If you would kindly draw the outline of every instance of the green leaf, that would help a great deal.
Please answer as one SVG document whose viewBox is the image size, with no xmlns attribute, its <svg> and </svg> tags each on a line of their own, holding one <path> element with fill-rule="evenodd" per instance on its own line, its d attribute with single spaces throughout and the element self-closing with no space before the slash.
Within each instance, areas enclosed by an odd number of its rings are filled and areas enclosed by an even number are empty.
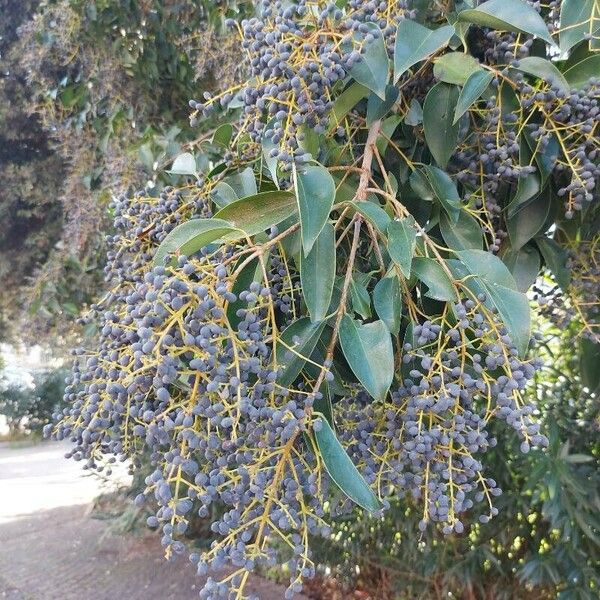
<svg viewBox="0 0 600 600">
<path fill-rule="evenodd" d="M 507 228 L 510 240 L 511 246 L 514 250 L 518 250 L 530 240 L 534 238 L 542 229 L 550 211 L 551 203 L 549 197 L 541 195 L 523 207 L 507 221 Z"/>
<path fill-rule="evenodd" d="M 518 179 L 517 188 L 515 194 L 506 207 L 507 215 L 509 219 L 513 217 L 520 211 L 534 198 L 538 195 L 541 190 L 542 184 L 540 175 L 536 170 Z M 520 166 L 525 167 L 531 166 L 534 162 L 533 155 L 537 154 L 538 162 L 543 160 L 541 153 L 537 147 L 532 149 L 525 135 L 523 135 L 520 142 L 519 159 Z"/>
<path fill-rule="evenodd" d="M 435 85 L 428 93 L 425 100 L 423 110 L 423 121 L 425 136 L 430 152 L 439 166 L 444 169 L 457 144 L 459 131 L 459 123 L 453 124 L 453 117 L 455 112 L 459 94 L 458 87 L 441 82 Z"/>
<path fill-rule="evenodd" d="M 221 181 L 214 187 L 211 193 L 211 198 L 216 205 L 221 208 L 233 202 L 239 198 L 235 191 L 229 184 L 224 181 Z"/>
<path fill-rule="evenodd" d="M 382 156 L 384 155 L 388 145 L 398 125 L 402 122 L 402 116 L 398 114 L 393 114 L 382 121 L 381 126 L 381 132 L 376 142 L 377 149 Z"/>
<path fill-rule="evenodd" d="M 423 119 L 423 109 L 417 98 L 412 98 L 409 110 L 404 120 L 405 124 L 412 126 L 416 126 L 422 123 Z"/>
<path fill-rule="evenodd" d="M 596 391 L 600 386 L 600 345 L 587 338 L 581 337 L 579 348 L 580 364 L 581 378 L 583 385 L 587 387 L 590 391 Z"/>
<path fill-rule="evenodd" d="M 435 77 L 440 80 L 447 83 L 459 85 L 463 86 L 472 74 L 483 71 L 480 64 L 472 55 L 461 52 L 452 52 L 443 55 L 435 60 L 433 72 Z"/>
<path fill-rule="evenodd" d="M 365 319 L 371 318 L 371 299 L 367 289 L 367 285 L 371 275 L 358 272 L 354 272 L 352 277 L 349 288 L 352 309 Z"/>
<path fill-rule="evenodd" d="M 561 52 L 565 53 L 586 38 L 586 34 L 592 34 L 592 37 L 596 39 L 600 36 L 600 7 L 597 0 L 563 0 L 561 5 L 559 39 Z"/>
<path fill-rule="evenodd" d="M 318 322 L 325 319 L 331 301 L 334 284 L 336 264 L 335 235 L 334 228 L 330 223 L 326 223 L 323 229 L 317 238 L 311 250 L 306 257 L 301 256 L 300 263 L 300 272 L 303 294 L 312 322 Z"/>
<path fill-rule="evenodd" d="M 502 31 L 509 31 L 534 35 L 554 46 L 554 42 L 543 19 L 535 9 L 522 0 L 488 0 L 474 9 L 463 10 L 458 15 L 458 20 L 468 22 Z"/>
<path fill-rule="evenodd" d="M 233 133 L 233 126 L 229 123 L 222 123 L 215 131 L 212 138 L 212 143 L 223 147 L 228 149 Z"/>
<path fill-rule="evenodd" d="M 235 329 L 239 325 L 241 318 L 237 313 L 238 309 L 247 308 L 247 304 L 239 298 L 241 292 L 249 289 L 250 285 L 255 281 L 261 284 L 263 276 L 261 265 L 259 259 L 255 258 L 243 267 L 236 277 L 231 291 L 237 296 L 236 300 L 228 303 L 226 313 L 230 326 Z M 243 256 L 236 262 L 236 267 L 242 264 L 247 257 Z"/>
<path fill-rule="evenodd" d="M 367 201 L 362 202 L 350 202 L 348 203 L 354 210 L 360 214 L 381 233 L 385 236 L 388 226 L 391 221 L 391 217 L 387 214 L 383 208 L 373 202 Z"/>
<path fill-rule="evenodd" d="M 450 220 L 449 216 L 445 213 L 441 213 L 439 225 L 442 236 L 449 249 L 455 250 L 472 249 L 482 249 L 483 245 L 483 239 L 481 226 L 477 220 L 469 213 L 465 210 L 461 210 L 459 214 L 458 219 L 455 223 Z"/>
<path fill-rule="evenodd" d="M 423 168 L 427 179 L 433 191 L 435 196 L 439 201 L 453 223 L 457 223 L 461 208 L 461 201 L 455 184 L 448 174 L 444 171 L 434 166 L 426 165 Z"/>
<path fill-rule="evenodd" d="M 329 172 L 322 165 L 311 165 L 301 170 L 294 169 L 294 178 L 300 216 L 303 249 L 305 256 L 309 253 L 319 234 L 327 221 L 335 198 L 335 183 Z"/>
<path fill-rule="evenodd" d="M 321 397 L 315 398 L 313 406 L 314 412 L 322 414 L 333 431 L 335 431 L 335 425 L 333 415 L 332 397 L 333 393 L 329 382 L 324 381 L 321 388 L 322 392 Z"/>
<path fill-rule="evenodd" d="M 411 217 L 400 220 L 395 220 L 390 222 L 387 229 L 388 239 L 388 243 L 387 250 L 392 260 L 399 268 L 404 277 L 409 278 L 411 273 L 411 265 L 416 244 L 416 236 L 417 232 L 414 226 L 414 219 Z"/>
<path fill-rule="evenodd" d="M 367 126 L 370 126 L 373 122 L 386 116 L 395 103 L 399 95 L 399 89 L 390 84 L 386 86 L 385 95 L 385 100 L 383 100 L 376 94 L 371 94 L 368 99 L 367 106 Z"/>
<path fill-rule="evenodd" d="M 586 58 L 569 67 L 563 74 L 570 87 L 579 90 L 584 88 L 589 82 L 590 78 L 598 77 L 600 70 L 600 53 Z"/>
<path fill-rule="evenodd" d="M 444 301 L 458 301 L 458 296 L 450 278 L 441 265 L 434 259 L 423 257 L 415 257 L 413 260 L 413 272 L 416 277 L 427 286 L 428 290 L 426 296 L 435 300 Z"/>
<path fill-rule="evenodd" d="M 302 370 L 306 362 L 310 357 L 325 327 L 325 321 L 315 323 L 311 321 L 309 317 L 301 317 L 285 329 L 278 338 L 276 344 L 276 360 L 280 370 L 277 381 L 281 386 L 290 387 Z"/>
<path fill-rule="evenodd" d="M 553 239 L 546 237 L 537 237 L 535 241 L 544 259 L 545 264 L 553 275 L 557 283 L 563 291 L 567 290 L 570 284 L 571 278 L 571 271 L 567 266 L 568 256 L 568 252 Z"/>
<path fill-rule="evenodd" d="M 392 383 L 394 374 L 394 355 L 390 332 L 382 320 L 366 324 L 356 321 L 347 315 L 343 315 L 339 333 L 341 346 L 345 357 L 354 374 L 372 397 L 383 402 Z"/>
<path fill-rule="evenodd" d="M 488 87 L 493 78 L 492 73 L 482 70 L 477 70 L 470 75 L 466 81 L 463 88 L 460 93 L 455 110 L 453 123 L 456 124 L 460 119 L 468 110 L 480 97 Z"/>
<path fill-rule="evenodd" d="M 376 94 L 383 100 L 385 100 L 386 88 L 389 76 L 389 59 L 382 33 L 378 27 L 374 27 L 369 32 L 376 36 L 373 41 L 366 43 L 360 58 L 350 69 L 349 74 L 354 80 L 363 85 Z"/>
<path fill-rule="evenodd" d="M 247 168 L 239 172 L 227 176 L 224 181 L 234 190 L 238 198 L 245 198 L 257 194 L 257 189 L 255 176 L 253 170 L 248 166 Z"/>
<path fill-rule="evenodd" d="M 551 84 L 557 88 L 567 92 L 571 89 L 564 76 L 552 62 L 544 58 L 533 56 L 530 56 L 519 59 L 519 66 L 515 69 L 534 76 L 541 80 Z"/>
<path fill-rule="evenodd" d="M 239 234 L 239 238 L 243 236 L 243 232 L 239 230 L 228 221 L 217 218 L 209 219 L 194 219 L 183 223 L 174 228 L 162 241 L 155 254 L 153 261 L 155 265 L 163 265 L 166 257 L 170 254 L 192 255 L 203 247 L 228 234 Z"/>
<path fill-rule="evenodd" d="M 400 21 L 397 29 L 394 53 L 394 84 L 398 81 L 402 74 L 417 63 L 429 57 L 443 47 L 446 46 L 454 33 L 454 29 L 450 24 L 434 30 L 429 29 L 412 20 L 405 19 Z"/>
<path fill-rule="evenodd" d="M 278 191 L 264 192 L 237 200 L 224 207 L 215 214 L 215 218 L 222 219 L 231 223 L 232 227 L 240 229 L 250 236 L 264 231 L 297 213 L 297 204 L 295 195 L 290 192 Z"/>
<path fill-rule="evenodd" d="M 195 157 L 191 153 L 185 152 L 176 157 L 173 163 L 171 168 L 168 172 L 172 174 L 185 175 L 197 175 L 197 169 Z"/>
<path fill-rule="evenodd" d="M 400 284 L 398 279 L 395 275 L 382 278 L 376 285 L 373 291 L 373 302 L 376 313 L 393 335 L 397 335 L 400 329 L 402 314 L 402 297 Z"/>
<path fill-rule="evenodd" d="M 488 304 L 496 307 L 501 318 L 520 355 L 525 355 L 530 339 L 530 307 L 526 296 L 518 291 L 516 282 L 505 264 L 496 256 L 488 252 L 477 250 L 465 250 L 456 252 L 462 266 L 468 274 L 475 276 L 475 281 L 472 280 L 466 283 L 475 291 L 479 291 L 479 287 L 487 294 Z"/>
<path fill-rule="evenodd" d="M 528 244 L 518 250 L 509 249 L 502 257 L 503 262 L 506 264 L 514 278 L 519 292 L 526 293 L 537 278 L 540 270 L 541 261 L 540 254 L 537 249 L 532 244 Z"/>
<path fill-rule="evenodd" d="M 339 127 L 346 116 L 362 99 L 368 96 L 369 90 L 364 86 L 359 83 L 354 82 L 343 91 L 335 100 L 332 108 L 328 133 L 331 133 Z"/>
<path fill-rule="evenodd" d="M 319 420 L 320 426 L 314 428 L 314 436 L 325 467 L 331 478 L 344 494 L 355 503 L 370 512 L 375 512 L 381 509 L 380 503 L 361 475 L 340 443 L 325 417 Z"/>
</svg>

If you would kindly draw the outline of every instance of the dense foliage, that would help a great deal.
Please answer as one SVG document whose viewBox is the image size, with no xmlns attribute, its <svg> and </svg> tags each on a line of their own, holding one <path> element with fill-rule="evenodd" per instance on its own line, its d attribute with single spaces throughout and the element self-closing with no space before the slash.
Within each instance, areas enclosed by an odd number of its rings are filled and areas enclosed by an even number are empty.
<svg viewBox="0 0 600 600">
<path fill-rule="evenodd" d="M 9 382 L 0 377 L 0 414 L 6 418 L 9 431 L 9 437 L 27 434 L 33 434 L 40 435 L 44 426 L 48 423 L 54 413 L 63 409 L 64 405 L 63 397 L 65 389 L 66 368 L 35 372 L 31 385 L 25 385 L 21 382 Z"/>
<path fill-rule="evenodd" d="M 190 101 L 192 126 L 205 125 L 208 115 L 221 123 L 212 135 L 175 159 L 170 170 L 174 184 L 119 196 L 111 204 L 116 234 L 109 236 L 106 275 L 112 289 L 88 317 L 101 331 L 97 349 L 79 350 L 66 396 L 70 406 L 48 430 L 75 443 L 71 456 L 94 468 L 126 456 L 136 465 L 149 454 L 153 467 L 136 502 L 152 502 L 157 508 L 148 525 L 160 528 L 168 558 L 186 552 L 184 537 L 191 514 L 211 518 L 215 539 L 209 550 L 189 555 L 201 575 L 211 571 L 201 598 L 244 598 L 249 571 L 283 563 L 290 574 L 288 598 L 316 573 L 312 546 L 341 544 L 340 559 L 357 560 L 346 548 L 355 541 L 365 561 L 373 559 L 372 542 L 416 565 L 426 546 L 450 548 L 422 577 L 453 569 L 461 556 L 477 574 L 467 586 L 484 586 L 487 574 L 497 565 L 499 586 L 527 539 L 533 554 L 548 551 L 548 564 L 522 559 L 522 576 L 537 585 L 549 569 L 544 591 L 593 597 L 598 588 L 597 541 L 597 467 L 598 307 L 598 207 L 600 92 L 596 2 L 501 0 L 481 2 L 366 1 L 285 3 L 263 0 L 242 20 L 230 5 L 228 25 L 241 36 L 245 74 L 234 87 Z M 574 396 L 566 374 L 550 377 L 544 364 L 556 362 L 546 328 L 531 333 L 531 307 L 542 324 L 549 319 L 581 345 Z M 590 427 L 566 446 L 563 441 L 579 418 Z M 172 74 L 186 71 L 187 61 L 159 62 Z M 439 585 L 457 589 L 450 572 Z M 560 477 L 548 483 L 547 468 Z"/>
</svg>

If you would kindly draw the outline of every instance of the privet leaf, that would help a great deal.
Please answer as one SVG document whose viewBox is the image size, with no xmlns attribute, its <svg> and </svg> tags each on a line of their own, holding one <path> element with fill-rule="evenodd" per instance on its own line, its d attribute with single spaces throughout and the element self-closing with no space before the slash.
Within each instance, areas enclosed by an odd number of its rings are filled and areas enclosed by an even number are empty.
<svg viewBox="0 0 600 600">
<path fill-rule="evenodd" d="M 429 149 L 436 162 L 441 168 L 445 167 L 457 144 L 459 131 L 459 124 L 453 122 L 455 112 L 459 94 L 458 87 L 442 82 L 435 85 L 428 93 L 425 100 L 423 110 L 423 121 L 425 136 Z"/>
<path fill-rule="evenodd" d="M 393 335 L 397 335 L 399 333 L 402 315 L 402 297 L 400 283 L 396 275 L 383 277 L 376 285 L 373 291 L 373 303 L 378 316 L 382 320 Z"/>
<path fill-rule="evenodd" d="M 388 226 L 391 221 L 391 217 L 385 212 L 385 210 L 375 203 L 368 201 L 362 202 L 350 202 L 349 204 L 354 210 L 360 214 L 381 233 L 385 235 L 387 231 Z"/>
<path fill-rule="evenodd" d="M 450 24 L 434 30 L 429 29 L 412 20 L 405 19 L 400 21 L 397 29 L 394 56 L 394 83 L 411 67 L 430 56 L 446 45 L 454 33 L 454 29 Z"/>
<path fill-rule="evenodd" d="M 277 382 L 282 386 L 287 387 L 291 385 L 301 372 L 306 362 L 310 357 L 325 327 L 325 321 L 314 323 L 308 317 L 302 317 L 286 328 L 279 337 L 276 344 L 276 358 L 280 371 Z"/>
<path fill-rule="evenodd" d="M 174 228 L 164 239 L 161 243 L 156 252 L 153 260 L 155 265 L 163 265 L 166 257 L 170 254 L 192 255 L 203 247 L 228 234 L 238 234 L 243 237 L 243 232 L 235 228 L 230 222 L 217 218 L 209 219 L 194 219 L 183 223 Z"/>
<path fill-rule="evenodd" d="M 487 88 L 494 77 L 489 71 L 481 70 L 477 70 L 470 75 L 466 81 L 463 88 L 460 93 L 455 110 L 453 123 L 456 124 L 467 111 L 479 98 Z"/>
<path fill-rule="evenodd" d="M 369 96 L 367 104 L 367 126 L 369 126 L 375 121 L 384 117 L 390 110 L 396 101 L 399 95 L 399 89 L 390 84 L 386 86 L 385 95 L 385 100 L 382 100 L 378 95 L 374 93 Z"/>
<path fill-rule="evenodd" d="M 416 241 L 416 236 L 417 232 L 414 226 L 414 221 L 411 217 L 396 221 L 391 221 L 388 226 L 387 232 L 388 236 L 388 252 L 392 260 L 399 268 L 404 277 L 409 278 L 411 271 L 411 265 L 413 258 Z"/>
<path fill-rule="evenodd" d="M 369 90 L 358 82 L 354 82 L 345 89 L 335 100 L 331 111 L 330 122 L 328 129 L 328 133 L 335 131 L 340 125 L 346 116 L 354 107 L 361 100 L 369 95 Z"/>
<path fill-rule="evenodd" d="M 197 169 L 195 157 L 190 153 L 186 152 L 177 156 L 174 161 L 171 168 L 168 172 L 172 174 L 187 175 L 197 175 Z"/>
<path fill-rule="evenodd" d="M 566 291 L 570 284 L 571 276 L 571 271 L 567 266 L 568 256 L 568 252 L 553 239 L 546 237 L 537 237 L 535 241 L 544 259 L 545 264 L 554 276 L 556 281 L 563 291 Z"/>
<path fill-rule="evenodd" d="M 423 257 L 415 257 L 413 260 L 413 272 L 416 277 L 427 286 L 428 290 L 425 295 L 430 298 L 441 301 L 457 301 L 458 297 L 455 289 L 450 278 L 441 265 L 434 259 Z"/>
<path fill-rule="evenodd" d="M 488 252 L 477 250 L 466 250 L 456 252 L 461 264 L 466 270 L 468 274 L 475 276 L 475 281 L 471 280 L 466 285 L 474 285 L 473 290 L 480 288 L 487 294 L 488 304 L 496 307 L 501 318 L 520 355 L 524 355 L 528 347 L 530 336 L 530 307 L 526 296 L 518 291 L 516 282 L 505 264 L 496 256 Z"/>
<path fill-rule="evenodd" d="M 295 171 L 295 183 L 301 226 L 303 250 L 305 256 L 309 253 L 315 241 L 328 219 L 335 197 L 335 182 L 327 169 L 320 165 L 311 165 L 301 170 Z"/>
<path fill-rule="evenodd" d="M 319 422 L 320 426 L 314 428 L 315 439 L 325 467 L 331 478 L 345 495 L 358 505 L 370 512 L 375 512 L 381 509 L 380 503 L 361 475 L 340 443 L 326 418 L 322 417 Z"/>
<path fill-rule="evenodd" d="M 502 256 L 502 259 L 509 269 L 515 280 L 518 290 L 523 293 L 527 292 L 538 276 L 540 269 L 541 261 L 540 254 L 533 244 L 528 244 L 518 250 L 511 249 Z"/>
<path fill-rule="evenodd" d="M 488 0 L 474 9 L 463 10 L 458 15 L 458 20 L 472 23 L 497 30 L 531 34 L 537 36 L 552 45 L 555 45 L 543 19 L 535 9 L 522 0 Z"/>
<path fill-rule="evenodd" d="M 345 314 L 341 322 L 339 334 L 342 350 L 347 361 L 354 374 L 372 397 L 379 401 L 383 401 L 393 381 L 394 369 L 394 355 L 390 333 L 383 321 L 376 321 L 365 325 Z"/>
<path fill-rule="evenodd" d="M 551 84 L 555 87 L 567 92 L 571 89 L 564 76 L 552 62 L 544 58 L 534 56 L 530 56 L 519 59 L 519 65 L 517 69 L 538 78 Z"/>
<path fill-rule="evenodd" d="M 461 208 L 461 201 L 455 184 L 448 174 L 444 171 L 434 166 L 426 165 L 423 168 L 427 179 L 436 197 L 439 201 L 453 223 L 457 222 Z"/>
<path fill-rule="evenodd" d="M 383 100 L 385 100 L 386 92 L 386 87 L 389 76 L 389 59 L 382 33 L 378 27 L 374 27 L 369 31 L 375 35 L 375 39 L 371 42 L 367 43 L 361 56 L 359 61 L 352 66 L 349 73 L 354 80 L 363 85 L 376 94 Z"/>
<path fill-rule="evenodd" d="M 334 285 L 336 261 L 335 240 L 334 228 L 330 223 L 326 223 L 307 256 L 301 256 L 300 276 L 305 301 L 312 321 L 317 322 L 323 320 L 327 314 L 331 299 Z"/>
<path fill-rule="evenodd" d="M 582 89 L 589 83 L 589 79 L 593 77 L 597 77 L 600 72 L 600 54 L 594 54 L 596 55 L 589 56 L 569 67 L 563 74 L 564 78 L 568 82 L 569 86 L 578 90 Z"/>
<path fill-rule="evenodd" d="M 483 71 L 480 64 L 472 55 L 461 52 L 450 52 L 436 59 L 434 65 L 434 76 L 439 80 L 447 83 L 459 85 L 464 85 L 465 83 L 472 74 Z"/>
<path fill-rule="evenodd" d="M 600 34 L 600 8 L 597 0 L 563 0 L 561 6 L 559 36 L 560 48 L 563 54 L 585 39 L 586 34 L 590 34 L 597 39 Z"/>
<path fill-rule="evenodd" d="M 452 222 L 446 213 L 441 214 L 439 223 L 441 234 L 448 247 L 454 250 L 473 249 L 482 249 L 483 245 L 483 239 L 481 226 L 475 218 L 465 210 L 460 210 L 457 222 Z"/>
<path fill-rule="evenodd" d="M 234 228 L 243 230 L 246 234 L 251 236 L 264 231 L 272 226 L 280 223 L 287 218 L 297 214 L 296 196 L 290 192 L 277 190 L 265 192 L 237 200 L 225 206 L 215 214 L 215 218 L 222 219 L 229 222 Z"/>
<path fill-rule="evenodd" d="M 550 198 L 541 195 L 523 207 L 512 217 L 507 220 L 507 228 L 510 240 L 511 246 L 514 250 L 518 250 L 539 233 L 543 227 L 548 216 L 551 207 Z"/>
</svg>

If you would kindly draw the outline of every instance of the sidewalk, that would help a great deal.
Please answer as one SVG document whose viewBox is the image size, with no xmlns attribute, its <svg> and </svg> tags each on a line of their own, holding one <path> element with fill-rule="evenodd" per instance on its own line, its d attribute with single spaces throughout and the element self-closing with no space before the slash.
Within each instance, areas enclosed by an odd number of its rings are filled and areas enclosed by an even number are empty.
<svg viewBox="0 0 600 600">
<path fill-rule="evenodd" d="M 193 568 L 184 557 L 172 564 L 164 560 L 158 537 L 150 533 L 141 536 L 127 535 L 121 536 L 105 535 L 107 522 L 90 518 L 88 504 L 101 490 L 97 481 L 90 477 L 82 477 L 80 466 L 63 458 L 66 447 L 62 444 L 49 443 L 27 448 L 0 448 L 0 600 L 196 600 L 203 580 L 195 576 Z M 263 600 L 282 600 L 285 588 L 256 576 L 252 577 L 247 591 L 258 595 Z"/>
</svg>

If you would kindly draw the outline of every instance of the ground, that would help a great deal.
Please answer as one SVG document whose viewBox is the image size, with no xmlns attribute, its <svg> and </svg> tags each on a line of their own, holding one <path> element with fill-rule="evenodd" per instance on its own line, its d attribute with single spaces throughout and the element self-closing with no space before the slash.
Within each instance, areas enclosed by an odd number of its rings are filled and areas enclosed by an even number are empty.
<svg viewBox="0 0 600 600">
<path fill-rule="evenodd" d="M 90 502 L 105 488 L 95 477 L 84 474 L 79 464 L 62 458 L 68 446 L 57 443 L 45 443 L 27 448 L 0 446 L 0 600 L 180 600 L 197 599 L 202 580 L 194 575 L 194 570 L 184 557 L 171 564 L 164 560 L 158 538 L 153 533 L 118 535 L 107 532 L 107 523 L 90 515 Z M 248 590 L 264 600 L 281 600 L 284 596 L 284 587 L 258 577 L 252 577 Z M 120 471 L 112 482 L 126 481 L 127 475 Z"/>
</svg>

